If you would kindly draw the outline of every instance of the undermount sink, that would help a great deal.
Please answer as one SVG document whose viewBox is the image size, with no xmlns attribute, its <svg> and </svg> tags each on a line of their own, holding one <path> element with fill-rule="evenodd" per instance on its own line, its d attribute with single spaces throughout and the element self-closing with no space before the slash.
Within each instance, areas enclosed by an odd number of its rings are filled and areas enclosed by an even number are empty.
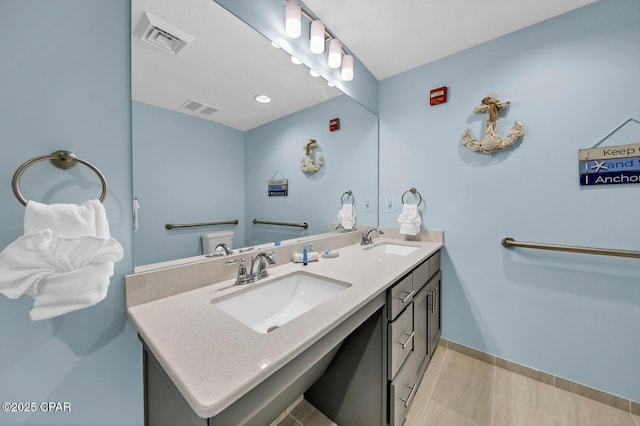
<svg viewBox="0 0 640 426">
<path fill-rule="evenodd" d="M 364 248 L 371 251 L 388 254 L 399 255 L 407 255 L 418 249 L 420 247 L 413 246 L 390 243 L 382 243 Z"/>
<path fill-rule="evenodd" d="M 268 333 L 324 302 L 352 285 L 305 272 L 299 271 L 260 283 L 249 284 L 250 288 L 222 301 L 212 300 L 214 305 L 259 333 Z"/>
</svg>

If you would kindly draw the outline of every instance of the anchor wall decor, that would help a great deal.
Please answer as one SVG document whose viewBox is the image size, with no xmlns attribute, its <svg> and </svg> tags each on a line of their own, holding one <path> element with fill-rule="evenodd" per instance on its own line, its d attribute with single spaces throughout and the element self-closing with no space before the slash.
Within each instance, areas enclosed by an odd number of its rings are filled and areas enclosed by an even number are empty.
<svg viewBox="0 0 640 426">
<path fill-rule="evenodd" d="M 465 130 L 462 137 L 462 144 L 466 146 L 474 152 L 481 152 L 490 154 L 496 151 L 504 149 L 514 144 L 520 138 L 525 134 L 524 127 L 520 121 L 516 120 L 514 124 L 508 133 L 506 138 L 502 138 L 498 136 L 496 128 L 496 123 L 498 119 L 498 111 L 510 104 L 510 101 L 500 101 L 497 95 L 493 94 L 483 99 L 480 105 L 474 108 L 475 113 L 488 113 L 484 139 L 479 142 L 474 136 L 469 129 Z"/>
<path fill-rule="evenodd" d="M 310 174 L 317 172 L 322 167 L 324 163 L 324 159 L 322 155 L 319 156 L 317 164 L 315 162 L 315 158 L 313 150 L 318 146 L 315 139 L 311 139 L 304 147 L 306 151 L 306 157 L 301 160 L 300 166 L 303 172 Z"/>
</svg>

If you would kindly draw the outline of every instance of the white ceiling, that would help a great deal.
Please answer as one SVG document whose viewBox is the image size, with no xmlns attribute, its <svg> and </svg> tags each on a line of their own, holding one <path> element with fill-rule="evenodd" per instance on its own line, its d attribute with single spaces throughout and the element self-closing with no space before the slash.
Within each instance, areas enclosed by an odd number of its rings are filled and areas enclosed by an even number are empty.
<svg viewBox="0 0 640 426">
<path fill-rule="evenodd" d="M 212 0 L 132 0 L 132 31 L 145 11 L 150 12 L 175 27 L 193 36 L 194 40 L 175 56 L 151 46 L 132 35 L 132 98 L 139 101 L 213 120 L 234 128 L 244 131 L 340 95 L 336 89 L 328 87 L 323 79 L 310 77 L 305 66 L 294 66 L 285 52 L 271 47 L 268 41 L 229 13 Z M 330 0 L 304 0 L 305 4 L 379 80 L 392 76 L 591 3 L 595 0 Z M 185 110 L 181 107 L 189 98 L 219 109 L 208 118 Z M 254 95 L 266 93 L 274 100 L 266 105 L 255 103 Z"/>
<path fill-rule="evenodd" d="M 386 78 L 548 19 L 591 3 L 598 0 L 381 0 L 304 0 L 304 2 L 366 66 L 379 81 Z"/>
</svg>

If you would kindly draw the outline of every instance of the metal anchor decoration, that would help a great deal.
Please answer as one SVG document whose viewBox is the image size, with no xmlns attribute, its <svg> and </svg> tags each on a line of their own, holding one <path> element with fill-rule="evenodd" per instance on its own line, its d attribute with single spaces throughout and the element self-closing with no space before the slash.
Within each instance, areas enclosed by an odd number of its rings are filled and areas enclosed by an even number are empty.
<svg viewBox="0 0 640 426">
<path fill-rule="evenodd" d="M 314 153 L 313 150 L 318 146 L 315 139 L 310 139 L 308 143 L 303 147 L 306 151 L 306 160 L 304 157 L 301 161 L 300 166 L 303 172 L 307 173 L 312 174 L 318 171 L 323 166 L 324 160 L 323 156 L 320 155 L 317 163 L 315 163 Z"/>
<path fill-rule="evenodd" d="M 474 108 L 475 113 L 488 113 L 484 139 L 479 142 L 474 136 L 469 129 L 465 130 L 462 137 L 462 144 L 466 146 L 474 152 L 481 152 L 490 154 L 496 151 L 504 149 L 514 144 L 520 138 L 525 134 L 524 127 L 520 121 L 516 120 L 514 124 L 508 133 L 506 138 L 502 138 L 498 136 L 496 128 L 496 123 L 498 119 L 498 111 L 510 104 L 510 101 L 500 101 L 497 95 L 493 94 L 483 99 L 480 105 Z"/>
</svg>

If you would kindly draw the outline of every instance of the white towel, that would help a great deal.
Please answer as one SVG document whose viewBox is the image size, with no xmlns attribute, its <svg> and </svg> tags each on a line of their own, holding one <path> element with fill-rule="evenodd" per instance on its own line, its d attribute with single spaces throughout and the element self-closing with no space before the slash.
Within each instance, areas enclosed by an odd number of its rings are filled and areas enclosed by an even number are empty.
<svg viewBox="0 0 640 426">
<path fill-rule="evenodd" d="M 123 250 L 120 244 L 109 236 L 109 230 L 104 207 L 97 199 L 78 206 L 69 204 L 46 205 L 29 201 L 25 215 L 25 230 L 32 231 L 17 239 L 0 253 L 0 292 L 13 300 L 25 294 L 33 298 L 34 302 L 30 315 L 33 320 L 50 318 L 94 305 L 106 297 L 110 279 L 114 271 L 114 262 L 122 260 Z"/>
<path fill-rule="evenodd" d="M 307 255 L 307 261 L 310 262 L 318 261 L 319 259 L 319 253 L 317 252 L 309 252 Z M 302 263 L 303 261 L 303 254 L 301 253 L 293 253 L 292 258 L 292 262 L 297 263 Z"/>
<path fill-rule="evenodd" d="M 75 237 L 80 236 L 92 236 L 100 238 L 110 238 L 109 228 L 104 207 L 99 200 L 91 200 L 79 205 L 73 204 L 55 204 L 49 205 L 33 201 L 28 201 L 25 211 L 24 222 L 24 235 L 26 235 L 46 229 L 51 229 L 55 236 Z"/>
<path fill-rule="evenodd" d="M 354 228 L 355 224 L 356 217 L 355 210 L 352 204 L 343 204 L 341 208 L 338 213 L 337 217 L 340 222 L 341 226 L 346 230 L 350 230 Z"/>
<path fill-rule="evenodd" d="M 412 205 L 407 204 L 403 204 L 403 208 L 401 213 L 398 218 L 398 223 L 400 223 L 400 233 L 407 235 L 417 235 L 420 231 L 421 220 L 418 208 L 418 206 L 414 204 Z"/>
</svg>

